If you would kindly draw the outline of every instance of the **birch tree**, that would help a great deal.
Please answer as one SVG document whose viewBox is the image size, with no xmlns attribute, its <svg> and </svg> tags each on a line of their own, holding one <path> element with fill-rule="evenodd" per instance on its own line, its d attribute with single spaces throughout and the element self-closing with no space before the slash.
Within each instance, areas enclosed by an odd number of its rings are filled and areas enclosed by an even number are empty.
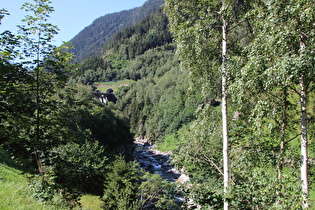
<svg viewBox="0 0 315 210">
<path fill-rule="evenodd" d="M 227 14 L 223 14 L 226 12 L 225 10 L 227 6 L 224 0 L 222 0 L 222 8 L 220 12 L 221 13 L 222 13 L 221 19 L 222 17 L 222 76 L 221 74 L 222 80 L 222 113 L 223 147 L 223 165 L 224 187 L 224 194 L 226 194 L 230 179 L 229 166 L 229 141 L 228 124 L 227 103 L 228 94 L 227 91 L 227 55 L 228 57 L 227 50 L 227 37 L 228 31 L 227 33 L 228 25 L 228 18 Z M 224 199 L 224 209 L 229 209 L 229 205 L 225 197 Z"/>
<path fill-rule="evenodd" d="M 192 76 L 193 88 L 202 90 L 205 100 L 209 100 L 210 97 L 216 98 L 219 96 L 214 91 L 221 90 L 222 113 L 223 165 L 223 175 L 224 179 L 223 186 L 224 195 L 226 196 L 230 178 L 229 169 L 229 156 L 228 158 L 229 144 L 227 102 L 228 94 L 227 90 L 228 66 L 228 55 L 229 43 L 235 47 L 234 51 L 240 42 L 228 38 L 230 31 L 241 25 L 240 17 L 244 9 L 243 1 L 231 1 L 227 0 L 217 1 L 176 1 L 170 0 L 166 2 L 167 11 L 169 15 L 172 31 L 178 44 L 178 50 L 181 59 L 185 66 L 189 69 Z M 228 201 L 224 197 L 224 210 L 229 208 Z"/>
<path fill-rule="evenodd" d="M 244 68 L 240 72 L 240 81 L 244 81 L 235 85 L 249 91 L 249 94 L 255 94 L 254 89 L 268 97 L 258 99 L 252 111 L 252 116 L 258 115 L 253 113 L 265 113 L 275 120 L 278 115 L 281 120 L 281 128 L 278 130 L 281 134 L 280 149 L 280 159 L 285 148 L 285 145 L 300 135 L 301 137 L 301 177 L 302 187 L 303 207 L 308 208 L 308 160 L 307 149 L 308 141 L 307 128 L 308 114 L 307 110 L 308 92 L 312 90 L 311 85 L 315 75 L 314 64 L 314 45 L 315 31 L 314 27 L 315 15 L 314 11 L 315 7 L 315 3 L 309 0 L 287 1 L 280 1 L 272 0 L 268 1 L 260 1 L 261 5 L 251 12 L 257 19 L 255 22 L 255 39 L 248 48 L 248 61 Z M 288 105 L 290 106 L 291 113 L 295 110 L 289 102 L 290 100 L 294 99 L 294 93 L 298 95 L 299 100 L 294 103 L 300 105 L 300 116 L 298 132 L 292 133 L 298 126 L 294 124 L 294 120 L 288 117 L 289 110 Z M 279 160 L 279 167 L 278 178 L 281 178 L 281 173 L 283 165 L 283 158 Z M 275 111 L 275 107 L 270 106 L 271 102 L 278 100 L 278 111 Z M 239 93 L 239 98 L 248 94 L 243 93 Z M 269 96 L 273 94 L 272 100 L 268 101 Z M 283 104 L 281 112 L 281 103 Z"/>
</svg>

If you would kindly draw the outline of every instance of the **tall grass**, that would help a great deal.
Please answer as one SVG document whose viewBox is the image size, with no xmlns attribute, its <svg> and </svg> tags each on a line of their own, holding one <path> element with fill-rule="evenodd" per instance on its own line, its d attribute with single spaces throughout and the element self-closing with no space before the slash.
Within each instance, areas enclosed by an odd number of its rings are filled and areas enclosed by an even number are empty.
<svg viewBox="0 0 315 210">
<path fill-rule="evenodd" d="M 0 210 L 24 210 L 35 209 L 61 209 L 56 207 L 41 203 L 41 202 L 34 200 L 31 192 L 28 186 L 29 184 L 26 177 L 24 176 L 22 172 L 16 169 L 10 167 L 0 162 Z"/>
<path fill-rule="evenodd" d="M 59 201 L 57 197 L 53 205 L 42 202 L 34 199 L 33 191 L 30 190 L 29 186 L 29 182 L 27 176 L 30 176 L 30 174 L 25 173 L 21 170 L 15 168 L 25 168 L 23 164 L 17 162 L 13 159 L 10 156 L 6 151 L 0 148 L 0 210 L 43 210 L 54 210 L 67 209 L 64 204 L 62 200 Z"/>
<path fill-rule="evenodd" d="M 10 157 L 6 151 L 0 148 L 0 210 L 55 210 L 70 209 L 65 206 L 62 199 L 59 200 L 57 195 L 54 199 L 53 204 L 49 203 L 44 203 L 36 199 L 35 201 L 33 192 L 29 189 L 29 182 L 27 176 L 31 175 L 26 173 L 22 171 L 15 168 L 19 165 Z M 83 195 L 80 202 L 82 206 L 80 209 L 87 210 L 96 210 L 101 209 L 102 202 L 99 198 L 99 196 L 87 195 Z M 15 167 L 11 167 L 12 164 Z"/>
</svg>

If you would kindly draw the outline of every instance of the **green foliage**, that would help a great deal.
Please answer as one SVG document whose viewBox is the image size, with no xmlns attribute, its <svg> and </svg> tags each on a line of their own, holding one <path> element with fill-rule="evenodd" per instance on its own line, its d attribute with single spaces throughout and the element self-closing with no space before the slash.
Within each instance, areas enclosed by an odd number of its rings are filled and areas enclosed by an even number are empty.
<svg viewBox="0 0 315 210">
<path fill-rule="evenodd" d="M 276 177 L 276 173 L 272 173 L 269 171 L 273 169 L 259 168 L 251 169 L 250 173 L 246 172 L 245 176 L 243 172 L 239 175 L 243 177 L 242 178 L 240 183 L 232 186 L 230 198 L 231 200 L 231 205 L 241 209 L 247 208 L 251 209 L 260 206 L 268 207 L 270 209 L 301 209 L 301 199 L 298 179 L 292 179 L 292 175 L 284 175 L 280 182 Z M 282 189 L 278 191 L 278 189 Z"/>
<path fill-rule="evenodd" d="M 299 91 L 298 83 L 305 87 L 310 87 L 313 81 L 307 79 L 314 73 L 311 69 L 313 47 L 310 43 L 314 34 L 313 28 L 309 26 L 309 21 L 314 19 L 314 3 L 310 1 L 299 1 L 299 3 L 274 1 L 264 2 L 249 1 L 244 4 L 240 1 L 179 1 L 167 0 L 166 9 L 170 19 L 171 30 L 178 45 L 179 58 L 183 63 L 183 67 L 189 70 L 192 80 L 206 101 L 218 97 L 220 90 L 217 79 L 220 72 L 220 51 L 221 37 L 220 32 L 223 19 L 229 19 L 229 27 L 234 30 L 228 34 L 228 79 L 231 102 L 229 110 L 230 134 L 230 156 L 232 187 L 229 199 L 234 208 L 250 209 L 267 206 L 271 208 L 299 208 L 301 200 L 299 194 L 297 169 L 299 165 L 296 142 L 295 138 L 299 136 L 299 127 L 296 123 L 299 119 L 299 110 L 296 106 L 298 98 L 293 94 L 304 95 Z M 209 203 L 213 206 L 217 204 L 197 199 L 210 197 L 215 192 L 219 192 L 220 186 L 212 185 L 213 181 L 206 180 L 220 180 L 221 162 L 220 129 L 213 129 L 222 123 L 219 119 L 207 113 L 209 109 L 207 105 L 200 107 L 196 114 L 197 119 L 188 130 L 179 132 L 180 148 L 176 153 L 175 163 L 181 167 L 185 166 L 193 184 L 200 182 L 210 189 L 198 194 L 196 202 L 206 207 Z M 240 22 L 242 13 L 248 10 L 247 17 Z M 216 170 L 203 173 L 213 166 Z M 301 22 L 301 14 L 308 20 Z M 313 113 L 309 109 L 308 114 L 309 120 Z M 233 6 L 233 12 L 228 12 L 229 8 Z M 223 3 L 228 3 L 226 7 L 222 7 Z M 196 136 L 197 141 L 191 136 Z M 292 200 L 286 200 L 292 196 Z M 216 198 L 219 203 L 222 200 Z M 245 51 L 241 49 L 247 47 Z"/>
<path fill-rule="evenodd" d="M 123 87 L 128 86 L 129 86 L 135 82 L 136 81 L 130 80 L 125 79 L 125 80 L 112 81 L 108 82 L 97 82 L 93 83 L 93 85 L 94 87 L 102 92 L 104 92 L 108 89 L 111 88 L 115 91 L 113 92 L 119 92 Z"/>
<path fill-rule="evenodd" d="M 130 59 L 134 58 L 138 55 L 142 54 L 149 49 L 152 49 L 172 42 L 171 36 L 168 28 L 168 20 L 167 16 L 163 13 L 163 8 L 159 8 L 159 9 L 150 15 L 145 18 L 134 26 L 127 28 L 117 33 L 109 42 L 105 47 L 105 51 L 112 50 L 118 53 L 118 58 L 122 61 L 125 59 Z"/>
<path fill-rule="evenodd" d="M 189 84 L 188 77 L 188 73 L 178 68 L 178 60 L 174 53 L 176 46 L 172 41 L 168 26 L 168 19 L 161 8 L 134 26 L 126 28 L 115 35 L 112 39 L 104 48 L 104 54 L 100 57 L 89 58 L 82 62 L 80 69 L 81 74 L 71 81 L 80 81 L 86 84 L 90 84 L 102 81 L 112 81 L 128 79 L 136 81 L 138 83 L 133 83 L 126 87 L 120 88 L 115 93 L 119 100 L 117 106 L 125 116 L 129 116 L 131 131 L 139 136 L 148 137 L 153 141 L 161 139 L 165 136 L 176 132 L 181 126 L 190 122 L 193 118 L 194 110 L 201 101 L 201 96 L 192 89 L 190 97 L 187 90 Z"/>
<path fill-rule="evenodd" d="M 53 38 L 58 32 L 58 27 L 48 22 L 48 16 L 55 10 L 50 5 L 51 2 L 48 0 L 34 0 L 34 3 L 24 3 L 21 9 L 31 13 L 30 15 L 26 15 L 22 21 L 24 24 L 19 26 L 21 37 L 23 41 L 22 46 L 24 47 L 23 52 L 23 56 L 31 59 L 31 63 L 36 66 L 43 60 L 43 58 L 50 54 L 54 46 L 50 44 Z"/>
<path fill-rule="evenodd" d="M 136 168 L 136 164 L 133 162 L 126 162 L 122 157 L 118 157 L 111 165 L 110 171 L 106 175 L 106 180 L 104 184 L 104 193 L 102 199 L 104 202 L 104 209 L 131 209 L 136 208 L 137 190 L 140 185 L 139 181 L 140 173 L 139 169 Z"/>
<path fill-rule="evenodd" d="M 0 163 L 0 209 L 28 209 L 32 208 L 33 209 L 69 209 L 65 201 L 62 196 L 56 194 L 54 198 L 56 202 L 50 202 L 46 203 L 42 202 L 34 197 L 34 192 L 29 188 L 29 184 L 28 180 L 23 172 L 19 170 L 13 168 L 5 164 Z"/>
<path fill-rule="evenodd" d="M 194 183 L 188 190 L 186 186 L 183 190 L 186 197 L 186 199 L 192 199 L 194 203 L 194 207 L 198 205 L 205 209 L 223 209 L 222 187 L 218 180 L 212 179 L 211 178 L 206 180 L 205 179 L 203 183 Z M 186 208 L 191 208 L 190 204 Z"/>
<path fill-rule="evenodd" d="M 84 144 L 73 143 L 69 143 L 65 145 L 62 145 L 52 151 L 52 154 L 50 160 L 53 164 L 52 166 L 52 170 L 56 177 L 55 182 L 59 184 L 62 188 L 72 190 L 70 191 L 85 193 L 98 194 L 98 195 L 102 194 L 103 187 L 102 187 L 108 163 L 108 159 L 106 155 L 104 147 L 102 146 L 96 141 L 87 140 Z"/>
<path fill-rule="evenodd" d="M 35 0 L 33 4 L 25 3 L 23 8 L 34 14 L 26 17 L 24 21 L 25 25 L 20 26 L 21 36 L 15 36 L 8 32 L 1 34 L 1 60 L 0 101 L 1 105 L 0 112 L 1 119 L 0 124 L 0 145 L 10 153 L 16 163 L 21 164 L 23 159 L 32 161 L 33 165 L 29 167 L 32 172 L 39 171 L 40 175 L 32 177 L 30 185 L 34 196 L 37 200 L 55 205 L 62 209 L 67 205 L 67 209 L 77 206 L 77 199 L 80 193 L 87 192 L 102 195 L 103 189 L 104 175 L 107 171 L 108 161 L 108 154 L 119 153 L 126 153 L 133 140 L 127 120 L 111 107 L 103 107 L 93 97 L 92 88 L 78 84 L 73 86 L 65 85 L 68 78 L 75 66 L 71 62 L 72 55 L 66 52 L 70 47 L 66 44 L 58 48 L 50 44 L 53 37 L 57 32 L 57 28 L 46 21 L 53 10 L 48 0 Z M 15 49 L 22 49 L 20 60 L 13 62 L 19 52 Z M 1 175 L 1 179 L 5 177 Z"/>
<path fill-rule="evenodd" d="M 34 83 L 34 79 L 28 75 L 26 70 L 22 66 L 18 65 L 11 64 L 5 61 L 1 60 L 0 64 L 1 68 L 1 72 L 0 73 L 2 78 L 0 82 L 1 86 L 1 97 L 0 95 L 1 101 L 0 111 L 1 119 L 1 132 L 0 136 L 2 145 L 5 142 L 10 138 L 15 140 L 20 139 L 21 133 L 18 129 L 17 131 L 16 122 L 20 125 L 20 129 L 23 130 L 23 128 L 28 127 L 27 123 L 22 121 L 28 121 L 32 115 L 30 113 L 34 112 L 34 103 L 31 101 L 32 97 L 29 93 L 30 89 Z M 19 110 L 19 112 L 15 112 L 15 110 Z"/>
<path fill-rule="evenodd" d="M 196 205 L 200 205 L 204 208 L 213 208 L 215 209 L 223 207 L 222 174 L 222 154 L 221 156 L 222 148 L 222 129 L 219 124 L 221 115 L 220 107 L 215 107 L 209 103 L 200 106 L 197 110 L 196 115 L 197 119 L 188 125 L 182 128 L 178 132 L 177 148 L 173 152 L 173 162 L 177 168 L 185 168 L 185 174 L 189 175 L 191 184 L 188 188 L 184 186 L 183 190 L 187 199 L 192 199 Z"/>
<path fill-rule="evenodd" d="M 63 90 L 58 91 L 57 100 L 63 102 L 63 108 L 60 112 L 60 116 L 64 119 L 62 123 L 66 135 L 65 138 L 76 143 L 84 144 L 88 135 L 88 139 L 92 139 L 99 142 L 101 145 L 105 146 L 107 150 L 112 152 L 122 150 L 133 142 L 133 137 L 130 131 L 129 124 L 127 118 L 116 111 L 114 106 L 104 106 L 92 95 L 93 89 L 89 86 L 87 86 L 80 84 L 66 86 Z"/>
<path fill-rule="evenodd" d="M 96 110 L 92 113 L 85 113 L 80 120 L 78 125 L 82 126 L 82 130 L 89 129 L 92 133 L 93 138 L 98 140 L 101 144 L 107 147 L 111 150 L 123 149 L 127 145 L 132 143 L 133 137 L 129 130 L 130 130 L 126 118 L 122 117 L 116 115 L 107 108 L 103 108 L 99 110 Z"/>
<path fill-rule="evenodd" d="M 87 27 L 71 40 L 75 48 L 71 51 L 76 55 L 77 60 L 81 61 L 88 57 L 93 56 L 99 56 L 105 44 L 107 44 L 113 35 L 123 29 L 136 24 L 142 20 L 153 12 L 159 9 L 159 7 L 163 4 L 164 0 L 150 0 L 145 2 L 143 6 L 110 14 L 105 15 L 95 20 L 91 25 Z"/>
<path fill-rule="evenodd" d="M 61 120 L 58 116 L 58 109 L 60 104 L 52 98 L 55 88 L 63 84 L 68 76 L 71 67 L 68 63 L 71 57 L 68 53 L 64 52 L 64 47 L 60 48 L 55 48 L 48 44 L 52 36 L 55 32 L 54 27 L 49 24 L 36 25 L 36 21 L 39 21 L 46 17 L 41 12 L 49 14 L 52 10 L 45 0 L 42 5 L 43 6 L 26 4 L 25 7 L 34 12 L 38 19 L 28 16 L 30 20 L 29 25 L 33 24 L 37 27 L 24 26 L 19 28 L 24 31 L 24 36 L 16 36 L 12 35 L 8 36 L 9 32 L 1 35 L 2 46 L 1 51 L 2 57 L 0 62 L 1 68 L 1 86 L 1 107 L 0 112 L 1 118 L 0 135 L 1 143 L 7 149 L 13 152 L 17 158 L 26 159 L 33 157 L 35 164 L 39 164 L 39 156 L 45 154 L 53 146 L 60 143 L 61 134 L 59 125 Z M 26 51 L 30 54 L 22 54 L 26 57 L 34 57 L 33 63 L 27 66 L 11 61 L 17 55 L 17 50 L 22 44 L 22 39 L 27 45 L 31 45 L 32 49 Z M 43 30 L 43 35 L 35 42 L 29 33 L 35 33 L 39 30 Z M 33 70 L 36 63 L 41 62 L 37 59 L 42 59 L 41 64 L 45 66 L 45 69 L 41 69 Z M 33 48 L 42 49 L 42 51 L 37 51 Z M 37 52 L 40 57 L 35 58 Z M 36 157 L 38 161 L 35 163 Z M 50 46 L 44 47 L 46 45 Z"/>
<path fill-rule="evenodd" d="M 204 108 L 199 107 L 199 111 L 197 114 L 197 119 L 188 126 L 180 129 L 178 133 L 179 137 L 179 143 L 178 148 L 175 152 L 175 156 L 174 161 L 175 165 L 179 168 L 185 167 L 186 170 L 189 176 L 193 178 L 197 182 L 201 181 L 205 179 L 212 176 L 217 179 L 221 178 L 222 168 L 221 157 L 222 144 L 221 139 L 222 131 L 219 124 L 221 113 L 218 108 L 219 107 L 214 107 L 207 103 Z"/>
<path fill-rule="evenodd" d="M 19 51 L 16 46 L 20 44 L 20 37 L 19 37 L 15 35 L 10 31 L 5 31 L 0 34 L 0 50 L 1 60 L 14 60 L 19 55 Z M 0 15 L 2 11 L 3 10 L 0 10 Z M 2 14 L 0 17 L 3 17 Z"/>
<path fill-rule="evenodd" d="M 253 148 L 252 150 L 244 150 L 240 151 L 239 149 L 231 152 L 233 159 L 232 168 L 234 169 L 232 181 L 233 180 L 228 197 L 230 200 L 232 205 L 238 208 L 255 208 L 255 206 L 267 206 L 271 209 L 284 209 L 289 208 L 300 209 L 301 207 L 300 184 L 298 171 L 295 171 L 287 165 L 283 172 L 281 180 L 277 176 L 277 168 L 274 167 L 275 163 L 264 153 L 257 148 Z M 261 156 L 256 156 L 258 152 Z M 248 159 L 252 160 L 249 163 Z"/>
<path fill-rule="evenodd" d="M 298 170 L 300 159 L 297 150 L 299 110 L 296 105 L 300 96 L 297 84 L 302 76 L 309 93 L 308 121 L 312 122 L 314 113 L 313 90 L 313 70 L 314 3 L 305 0 L 282 2 L 272 1 L 267 4 L 257 5 L 250 2 L 233 1 L 228 9 L 233 8 L 233 15 L 227 12 L 227 8 L 222 8 L 222 1 L 178 1 L 168 0 L 166 4 L 170 22 L 161 8 L 132 27 L 130 25 L 109 39 L 116 29 L 105 35 L 100 32 L 102 27 L 110 28 L 113 19 L 131 15 L 133 11 L 148 11 L 143 8 L 108 16 L 108 25 L 97 19 L 92 26 L 74 40 L 77 50 L 81 50 L 79 59 L 96 51 L 102 52 L 101 57 L 88 57 L 82 62 L 76 75 L 72 73 L 71 55 L 65 52 L 70 48 L 66 44 L 59 48 L 52 47 L 49 42 L 58 29 L 54 26 L 45 22 L 48 14 L 53 11 L 46 0 L 35 0 L 36 5 L 25 4 L 25 9 L 33 11 L 36 17 L 27 16 L 25 26 L 20 26 L 24 43 L 31 47 L 21 57 L 30 57 L 32 61 L 27 65 L 11 62 L 16 58 L 22 45 L 20 37 L 6 31 L 0 35 L 0 145 L 10 153 L 11 159 L 0 150 L 1 160 L 17 165 L 22 168 L 28 167 L 28 161 L 33 161 L 32 172 L 35 165 L 42 167 L 37 169 L 46 174 L 33 177 L 31 187 L 36 198 L 59 208 L 75 207 L 79 194 L 88 192 L 102 196 L 104 209 L 178 209 L 174 203 L 175 187 L 157 175 L 144 173 L 135 162 L 126 162 L 122 157 L 110 158 L 113 154 L 130 152 L 133 136 L 130 131 L 141 137 L 147 137 L 154 141 L 165 151 L 172 150 L 174 154 L 174 164 L 179 168 L 184 168 L 190 177 L 189 188 L 183 188 L 186 197 L 203 208 L 222 208 L 223 199 L 228 198 L 231 208 L 248 209 L 262 208 L 279 209 L 300 208 L 301 201 Z M 232 91 L 229 112 L 231 183 L 228 195 L 224 198 L 222 188 L 222 155 L 220 108 L 220 92 L 221 40 L 220 36 L 222 16 L 230 20 L 230 24 L 237 22 L 243 10 L 254 7 L 244 21 L 230 27 L 234 29 L 228 35 L 229 45 L 228 81 Z M 10 202 L 19 205 L 19 199 L 14 200 L 6 195 L 22 196 L 25 201 L 29 203 L 29 191 L 24 189 L 25 179 L 15 175 L 16 171 L 0 164 L 1 205 L 8 206 Z M 100 86 L 102 81 L 114 81 L 134 81 L 125 86 L 121 82 L 104 83 L 112 87 L 116 85 L 115 94 L 119 99 L 118 103 L 104 107 L 93 96 L 91 87 L 79 83 Z M 92 29 L 105 38 L 86 48 L 94 37 L 84 38 L 84 33 Z M 309 134 L 311 158 L 314 153 L 313 135 Z M 310 164 L 309 177 L 313 181 L 314 165 Z M 41 28 L 43 32 L 38 40 L 29 33 L 37 34 Z M 169 30 L 169 23 L 177 44 L 173 43 Z M 160 1 L 150 1 L 146 6 L 153 4 L 159 6 Z M 280 147 L 280 141 L 285 141 L 285 148 Z M 0 19 L 7 13 L 0 10 Z M 315 127 L 310 123 L 310 134 Z M 71 74 L 70 83 L 65 83 Z M 177 48 L 179 59 L 174 53 Z M 45 20 L 43 24 L 37 24 L 41 20 Z"/>
<path fill-rule="evenodd" d="M 82 74 L 75 79 L 85 84 L 91 84 L 96 81 L 110 81 L 120 79 L 128 79 L 137 80 L 150 74 L 154 75 L 155 68 L 153 67 L 159 68 L 159 62 L 164 62 L 169 57 L 160 53 L 155 53 L 151 56 L 144 56 L 141 58 L 135 58 L 153 49 L 157 48 L 157 51 L 165 50 L 171 52 L 174 47 L 169 45 L 172 41 L 170 33 L 168 29 L 168 19 L 161 8 L 154 13 L 135 25 L 119 32 L 114 36 L 109 43 L 105 45 L 104 52 L 101 57 L 96 57 L 88 58 L 82 62 L 82 64 L 79 69 Z"/>
<path fill-rule="evenodd" d="M 174 202 L 174 186 L 162 179 L 159 175 L 147 173 L 144 173 L 135 162 L 127 162 L 121 157 L 117 157 L 111 166 L 111 171 L 106 174 L 106 178 L 103 198 L 104 204 L 103 209 L 144 209 L 148 208 L 167 209 L 171 209 L 176 208 L 176 204 Z"/>
<path fill-rule="evenodd" d="M 164 139 L 158 142 L 157 142 L 156 146 L 157 145 L 159 151 L 166 152 L 173 151 L 177 149 L 178 147 L 178 142 L 179 144 L 177 136 L 175 134 L 171 134 L 171 135 L 166 136 Z"/>
<path fill-rule="evenodd" d="M 140 80 L 136 83 L 129 87 L 121 99 L 119 105 L 124 112 L 130 116 L 131 127 L 133 132 L 140 136 L 145 136 L 149 138 L 153 141 L 157 140 L 165 135 L 169 135 L 176 132 L 181 126 L 190 122 L 193 118 L 194 109 L 200 101 L 200 96 L 196 94 L 188 96 L 187 90 L 188 84 L 187 77 L 187 73 L 182 71 L 179 68 L 175 67 L 161 75 L 160 77 L 156 76 L 153 80 L 148 78 Z"/>
<path fill-rule="evenodd" d="M 262 138 L 260 145 L 269 142 L 269 148 L 265 147 L 265 151 L 272 151 L 279 155 L 275 158 L 279 166 L 278 172 L 281 176 L 284 159 L 294 160 L 297 156 L 292 157 L 291 153 L 298 154 L 298 147 L 295 138 L 301 136 L 302 140 L 301 145 L 302 157 L 307 158 L 307 141 L 311 141 L 306 137 L 312 128 L 307 126 L 308 119 L 312 118 L 313 113 L 308 106 L 310 103 L 314 103 L 308 94 L 314 89 L 309 89 L 313 82 L 314 73 L 313 69 L 314 61 L 312 58 L 314 48 L 311 43 L 314 38 L 314 28 L 309 26 L 309 22 L 315 19 L 314 13 L 309 11 L 314 11 L 315 5 L 312 1 L 297 1 L 280 2 L 276 1 L 272 1 L 268 3 L 263 2 L 248 14 L 252 17 L 258 17 L 253 20 L 255 26 L 254 29 L 256 36 L 246 49 L 247 55 L 247 59 L 244 67 L 239 71 L 235 72 L 236 80 L 233 88 L 239 91 L 235 92 L 235 101 L 240 102 L 240 106 L 244 111 L 245 116 L 251 124 L 252 134 L 258 138 Z M 301 174 L 306 174 L 307 164 L 302 160 Z M 302 175 L 301 177 L 304 186 L 308 181 Z M 303 187 L 304 194 L 307 190 Z M 307 20 L 301 22 L 302 18 Z M 295 168 L 288 169 L 294 171 Z"/>
<path fill-rule="evenodd" d="M 34 199 L 39 200 L 40 202 L 48 204 L 53 205 L 60 208 L 74 209 L 79 207 L 78 199 L 79 195 L 75 193 L 70 193 L 70 192 L 63 189 L 54 181 L 56 177 L 48 173 L 44 175 L 36 175 L 32 177 L 31 176 L 29 187 L 33 194 Z"/>
<path fill-rule="evenodd" d="M 163 179 L 160 175 L 156 174 L 145 173 L 141 178 L 142 180 L 141 184 L 138 190 L 139 192 L 139 199 L 137 205 L 139 210 L 140 209 L 147 209 L 151 208 L 162 209 L 180 209 L 179 205 L 175 203 L 175 198 L 174 196 L 178 193 L 175 189 L 175 186 L 171 183 Z"/>
<path fill-rule="evenodd" d="M 3 103 L 10 105 L 12 99 L 13 103 L 14 109 L 19 109 L 17 102 L 20 101 L 28 110 L 22 114 L 21 120 L 17 120 L 12 114 L 8 114 L 8 108 L 0 111 L 9 118 L 3 120 L 4 135 L 3 139 L 7 148 L 14 151 L 21 156 L 33 156 L 37 169 L 39 173 L 44 173 L 42 166 L 42 156 L 46 155 L 48 150 L 55 145 L 60 143 L 59 125 L 61 120 L 58 116 L 58 107 L 59 103 L 54 100 L 52 96 L 56 87 L 61 86 L 65 83 L 69 72 L 72 66 L 69 62 L 72 56 L 65 52 L 64 48 L 57 48 L 50 44 L 54 35 L 57 33 L 57 27 L 47 22 L 49 15 L 53 10 L 48 0 L 35 0 L 34 4 L 26 3 L 21 7 L 32 14 L 27 15 L 23 21 L 24 25 L 19 26 L 20 31 L 20 36 L 9 38 L 5 35 L 3 41 L 7 42 L 11 48 L 7 47 L 1 50 L 3 54 L 12 53 L 12 56 L 5 56 L 1 63 L 5 69 L 0 73 L 4 75 L 6 85 L 1 86 L 1 90 L 4 94 Z M 11 59 L 16 57 L 16 52 L 11 50 L 15 47 L 20 50 L 19 60 L 13 64 L 9 64 Z M 22 96 L 21 99 L 14 97 L 8 97 L 8 93 L 17 96 L 24 93 L 27 97 Z M 5 134 L 11 129 L 15 135 L 11 137 Z"/>
</svg>

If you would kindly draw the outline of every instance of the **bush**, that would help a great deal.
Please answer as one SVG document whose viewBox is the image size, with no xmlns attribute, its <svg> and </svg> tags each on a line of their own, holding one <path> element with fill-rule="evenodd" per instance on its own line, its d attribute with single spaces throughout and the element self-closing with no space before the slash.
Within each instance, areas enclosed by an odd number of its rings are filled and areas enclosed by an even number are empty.
<svg viewBox="0 0 315 210">
<path fill-rule="evenodd" d="M 70 143 L 64 146 L 60 146 L 54 150 L 54 158 L 52 159 L 53 165 L 53 171 L 56 176 L 56 182 L 64 188 L 74 191 L 82 193 L 89 193 L 94 194 L 101 195 L 103 190 L 104 175 L 107 169 L 108 160 L 106 156 L 104 147 L 100 145 L 97 141 L 93 142 L 87 140 L 84 144 Z"/>
<path fill-rule="evenodd" d="M 104 202 L 103 209 L 119 209 L 123 210 L 132 209 L 143 209 L 147 208 L 164 209 L 174 209 L 176 206 L 174 197 L 175 189 L 173 185 L 164 180 L 157 174 L 144 173 L 135 162 L 126 162 L 120 155 L 113 163 L 110 171 L 107 175 L 104 190 L 104 194 L 102 198 Z"/>
<path fill-rule="evenodd" d="M 32 177 L 30 181 L 30 185 L 29 186 L 33 194 L 34 199 L 46 204 L 55 206 L 56 208 L 63 209 L 72 209 L 78 207 L 79 207 L 79 202 L 78 204 L 80 194 L 76 193 L 71 193 L 65 190 L 61 189 L 59 185 L 54 181 L 56 177 L 51 174 L 48 174 L 44 175 L 37 175 Z"/>
<path fill-rule="evenodd" d="M 136 209 L 137 191 L 140 185 L 139 180 L 140 175 L 141 171 L 135 167 L 138 165 L 133 162 L 127 162 L 120 156 L 111 164 L 111 171 L 107 173 L 105 182 L 104 187 L 104 193 L 102 199 L 104 203 L 103 209 L 122 209 L 120 210 L 129 209 Z"/>
<path fill-rule="evenodd" d="M 138 190 L 138 200 L 137 205 L 138 209 L 156 208 L 157 209 L 177 209 L 178 206 L 175 202 L 175 197 L 174 197 L 177 193 L 173 184 L 165 180 L 159 175 L 155 174 L 146 173 L 141 177 L 142 181 L 142 182 Z"/>
</svg>

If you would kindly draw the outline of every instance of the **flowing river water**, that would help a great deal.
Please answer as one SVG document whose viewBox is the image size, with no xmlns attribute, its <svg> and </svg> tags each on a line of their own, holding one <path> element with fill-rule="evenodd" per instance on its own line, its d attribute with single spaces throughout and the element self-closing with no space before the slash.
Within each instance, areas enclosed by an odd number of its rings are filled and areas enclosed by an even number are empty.
<svg viewBox="0 0 315 210">
<path fill-rule="evenodd" d="M 143 169 L 149 172 L 158 174 L 166 180 L 170 182 L 175 182 L 179 185 L 189 182 L 189 177 L 185 174 L 183 169 L 178 171 L 171 162 L 171 153 L 162 152 L 156 149 L 154 145 L 149 144 L 146 139 L 141 139 L 137 138 L 134 142 L 135 146 L 134 155 L 135 160 L 138 162 Z M 195 209 L 200 209 L 199 206 L 195 206 L 193 200 L 189 199 L 186 205 L 193 207 L 198 207 Z M 185 198 L 179 195 L 174 196 L 178 202 L 183 203 Z"/>
<path fill-rule="evenodd" d="M 136 139 L 135 142 L 135 147 L 134 156 L 137 161 L 143 169 L 152 173 L 154 173 L 158 174 L 162 177 L 170 182 L 175 182 L 184 183 L 188 181 L 189 181 L 189 177 L 183 173 L 183 171 L 176 170 L 174 166 L 172 165 L 171 160 L 171 154 L 169 153 L 162 152 L 156 149 L 155 149 L 154 145 L 150 145 L 145 139 Z"/>
</svg>

